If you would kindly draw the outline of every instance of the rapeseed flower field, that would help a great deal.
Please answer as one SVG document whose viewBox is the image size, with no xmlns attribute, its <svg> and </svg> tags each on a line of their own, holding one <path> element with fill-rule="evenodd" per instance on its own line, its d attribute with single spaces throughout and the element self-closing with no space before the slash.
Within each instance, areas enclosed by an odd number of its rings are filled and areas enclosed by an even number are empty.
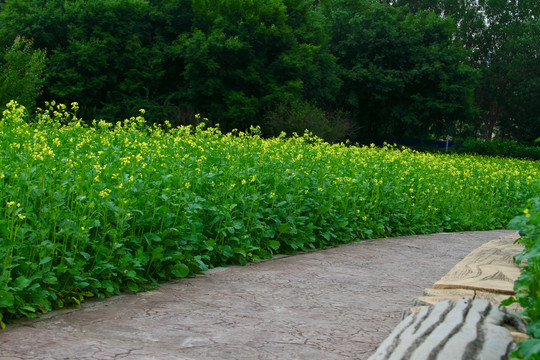
<svg viewBox="0 0 540 360">
<path fill-rule="evenodd" d="M 137 291 L 154 286 L 159 281 L 196 274 L 218 265 L 256 261 L 279 253 L 292 253 L 370 238 L 438 232 L 504 228 L 534 191 L 533 183 L 540 175 L 539 162 L 482 157 L 428 154 L 387 146 L 380 148 L 328 144 L 310 135 L 263 139 L 258 129 L 224 135 L 217 128 L 193 127 L 146 126 L 142 109 L 139 116 L 113 124 L 101 120 L 85 126 L 76 116 L 77 104 L 68 107 L 52 102 L 32 120 L 22 108 L 12 101 L 0 120 L 0 325 L 17 316 L 32 317 L 67 304 L 77 304 L 91 296 L 106 297 L 127 289 Z"/>
</svg>

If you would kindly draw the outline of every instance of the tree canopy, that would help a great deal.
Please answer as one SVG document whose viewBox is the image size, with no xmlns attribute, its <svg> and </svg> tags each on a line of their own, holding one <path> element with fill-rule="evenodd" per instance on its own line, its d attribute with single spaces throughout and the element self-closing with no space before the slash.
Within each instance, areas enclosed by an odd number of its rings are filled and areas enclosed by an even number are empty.
<svg viewBox="0 0 540 360">
<path fill-rule="evenodd" d="M 454 29 L 451 21 L 440 17 L 432 12 L 409 13 L 399 8 L 390 8 L 383 4 L 367 1 L 345 0 L 328 0 L 321 3 L 331 34 L 330 46 L 333 54 L 337 57 L 344 85 L 341 89 L 342 104 L 352 111 L 359 124 L 375 139 L 378 135 L 409 136 L 443 135 L 454 131 L 457 122 L 470 122 L 474 118 L 472 88 L 475 77 L 474 70 L 464 63 L 466 53 L 460 45 L 451 40 Z"/>
<path fill-rule="evenodd" d="M 495 1 L 401 0 L 386 2 L 373 0 L 72 0 L 8 0 L 0 3 L 0 51 L 4 62 L 16 38 L 33 39 L 33 50 L 48 58 L 43 63 L 43 92 L 34 91 L 29 106 L 44 100 L 80 103 L 80 115 L 89 120 L 96 118 L 118 119 L 133 115 L 140 108 L 145 108 L 150 122 L 162 122 L 168 119 L 174 124 L 189 123 L 198 112 L 226 130 L 262 125 L 267 134 L 278 134 L 281 129 L 299 131 L 303 127 L 318 129 L 336 139 L 350 138 L 368 141 L 382 137 L 438 137 L 444 135 L 489 135 L 496 132 L 501 136 L 527 140 L 533 135 L 527 129 L 538 129 L 538 111 L 535 99 L 539 91 L 538 62 L 538 5 L 530 1 L 521 1 L 515 5 Z M 5 89 L 0 99 L 15 97 L 14 91 Z"/>
<path fill-rule="evenodd" d="M 179 105 L 192 107 L 207 114 L 227 129 L 240 128 L 258 124 L 264 113 L 281 103 L 308 96 L 324 100 L 324 96 L 317 94 L 319 88 L 314 84 L 325 71 L 323 67 L 325 56 L 318 27 L 309 27 L 310 11 L 303 1 L 257 0 L 248 2 L 223 0 L 213 1 L 193 0 L 194 19 L 191 31 L 180 35 L 172 45 L 177 62 L 183 65 L 182 79 L 183 85 L 177 92 Z"/>
<path fill-rule="evenodd" d="M 12 45 L 8 48 L 0 59 L 0 114 L 5 106 L 10 100 L 14 100 L 25 107 L 30 109 L 34 107 L 36 98 L 40 94 L 42 85 L 44 81 L 43 74 L 46 56 L 45 51 L 33 49 L 32 41 L 20 37 L 16 37 Z"/>
<path fill-rule="evenodd" d="M 476 103 L 479 109 L 482 121 L 480 130 L 485 138 L 489 139 L 496 134 L 500 136 L 532 143 L 540 133 L 540 116 L 537 107 L 540 81 L 539 64 L 540 43 L 538 39 L 538 22 L 540 18 L 540 2 L 532 0 L 508 1 L 484 0 L 474 1 L 456 0 L 396 0 L 394 6 L 403 6 L 413 12 L 423 9 L 429 9 L 454 20 L 457 26 L 456 35 L 471 52 L 469 64 L 479 70 L 481 78 L 476 89 Z"/>
</svg>

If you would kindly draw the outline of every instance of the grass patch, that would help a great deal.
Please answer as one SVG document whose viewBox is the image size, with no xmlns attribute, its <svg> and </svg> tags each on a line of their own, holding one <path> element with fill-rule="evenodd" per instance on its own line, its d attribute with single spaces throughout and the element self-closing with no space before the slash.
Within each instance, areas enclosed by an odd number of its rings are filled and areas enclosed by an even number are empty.
<svg viewBox="0 0 540 360">
<path fill-rule="evenodd" d="M 536 162 L 456 155 L 447 156 L 395 150 L 391 145 L 383 148 L 331 145 L 309 135 L 263 139 L 256 129 L 248 133 L 222 134 L 219 130 L 202 126 L 167 129 L 146 126 L 143 115 L 112 125 L 100 120 L 86 127 L 75 117 L 76 103 L 69 112 L 65 106 L 53 104 L 32 119 L 17 104 L 11 103 L 0 122 L 0 311 L 4 322 L 19 316 L 32 317 L 67 304 L 77 304 L 90 296 L 107 297 L 127 288 L 136 291 L 155 285 L 159 281 L 200 273 L 213 266 L 254 261 L 280 253 L 291 253 L 376 237 L 432 233 L 441 229 L 453 231 L 503 228 L 533 192 L 532 179 L 540 176 L 540 164 Z"/>
</svg>

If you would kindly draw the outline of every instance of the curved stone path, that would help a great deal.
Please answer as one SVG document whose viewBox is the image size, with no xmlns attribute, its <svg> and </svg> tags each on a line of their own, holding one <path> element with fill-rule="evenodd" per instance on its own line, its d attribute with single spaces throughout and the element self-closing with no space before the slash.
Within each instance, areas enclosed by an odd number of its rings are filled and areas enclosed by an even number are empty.
<svg viewBox="0 0 540 360">
<path fill-rule="evenodd" d="M 371 240 L 325 250 L 278 258 L 257 264 L 217 269 L 196 278 L 176 280 L 162 285 L 156 290 L 144 293 L 122 295 L 99 301 L 88 301 L 81 308 L 57 311 L 36 320 L 20 320 L 0 332 L 0 359 L 303 359 L 366 359 L 400 322 L 400 313 L 428 288 L 475 248 L 491 240 L 516 232 L 498 229 L 498 231 L 439 234 Z"/>
</svg>

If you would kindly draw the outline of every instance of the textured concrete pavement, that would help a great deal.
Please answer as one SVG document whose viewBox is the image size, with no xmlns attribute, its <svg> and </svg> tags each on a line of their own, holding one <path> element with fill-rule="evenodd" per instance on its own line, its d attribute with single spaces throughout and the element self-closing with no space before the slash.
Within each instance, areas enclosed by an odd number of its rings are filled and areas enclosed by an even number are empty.
<svg viewBox="0 0 540 360">
<path fill-rule="evenodd" d="M 246 266 L 215 269 L 203 276 L 169 282 L 150 292 L 117 296 L 104 300 L 86 302 L 81 308 L 57 311 L 36 320 L 20 320 L 0 332 L 0 359 L 275 359 L 366 359 L 399 323 L 402 310 L 410 306 L 414 298 L 421 296 L 424 288 L 429 288 L 470 252 L 482 244 L 515 232 L 501 230 L 497 231 L 440 234 L 371 240 L 325 250 L 284 257 Z"/>
</svg>

